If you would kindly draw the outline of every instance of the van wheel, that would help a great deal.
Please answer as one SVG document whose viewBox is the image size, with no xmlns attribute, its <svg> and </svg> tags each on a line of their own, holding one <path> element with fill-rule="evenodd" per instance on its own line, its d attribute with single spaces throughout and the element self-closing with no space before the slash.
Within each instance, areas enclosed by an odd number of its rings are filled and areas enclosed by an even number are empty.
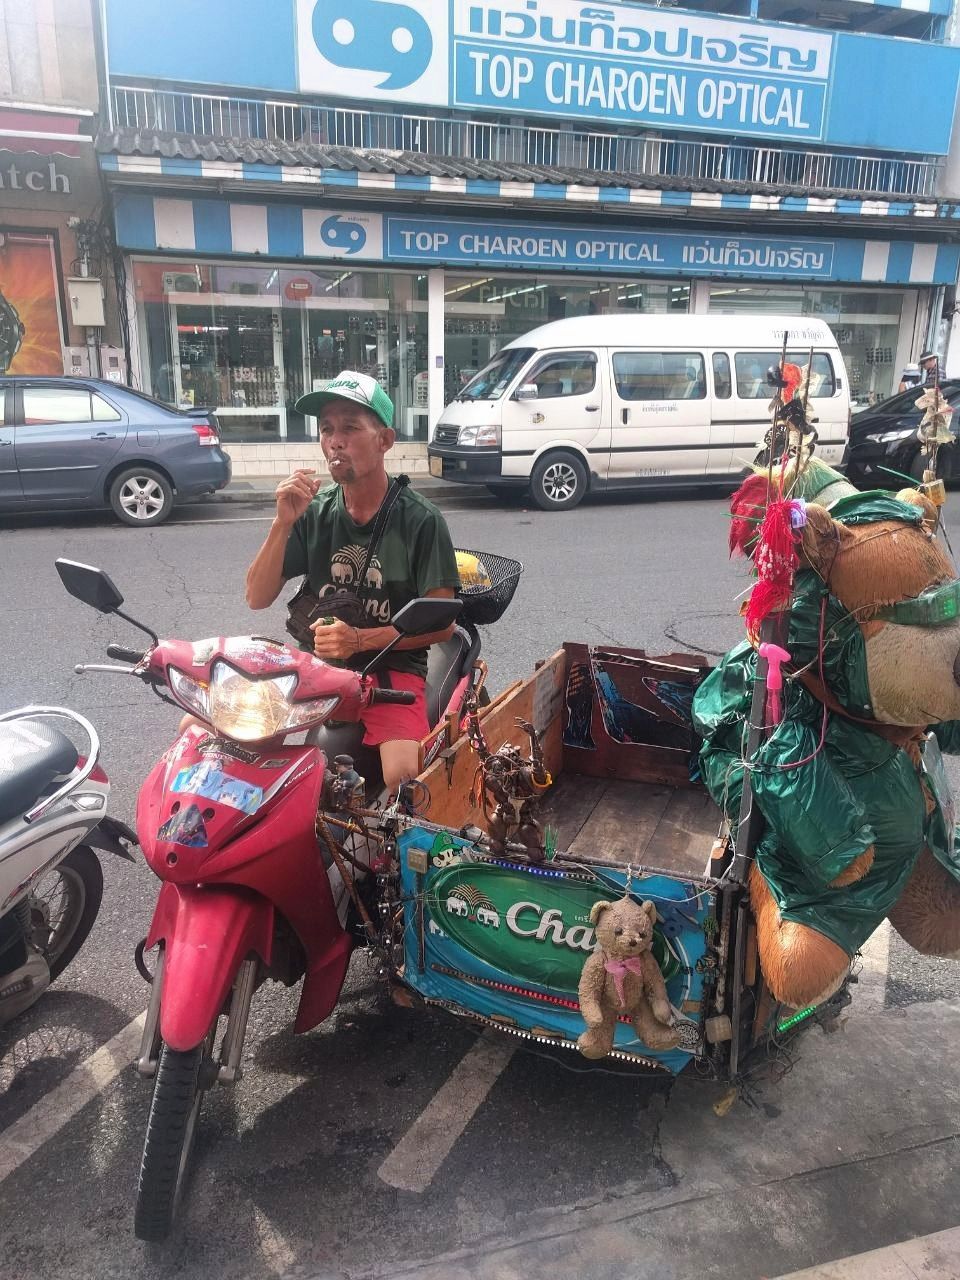
<svg viewBox="0 0 960 1280">
<path fill-rule="evenodd" d="M 533 469 L 530 486 L 532 497 L 537 506 L 546 511 L 568 510 L 578 505 L 587 491 L 587 471 L 581 460 L 571 452 L 551 453 L 539 461 Z"/>
<path fill-rule="evenodd" d="M 122 472 L 113 480 L 109 495 L 110 504 L 116 516 L 124 523 L 141 527 L 159 524 L 167 518 L 173 506 L 173 490 L 167 478 L 161 473 L 149 467 L 133 467 Z"/>
</svg>

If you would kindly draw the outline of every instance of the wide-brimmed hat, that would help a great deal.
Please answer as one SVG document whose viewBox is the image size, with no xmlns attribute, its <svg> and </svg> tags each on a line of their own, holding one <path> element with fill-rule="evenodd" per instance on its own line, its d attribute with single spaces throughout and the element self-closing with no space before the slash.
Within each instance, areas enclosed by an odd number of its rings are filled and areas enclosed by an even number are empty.
<svg viewBox="0 0 960 1280">
<path fill-rule="evenodd" d="M 938 359 L 937 352 L 928 350 L 922 353 L 919 357 L 919 362 L 922 363 L 930 359 Z"/>
<path fill-rule="evenodd" d="M 325 404 L 337 399 L 350 400 L 371 410 L 387 428 L 393 428 L 394 406 L 386 392 L 374 378 L 356 371 L 344 370 L 334 378 L 320 381 L 313 390 L 303 395 L 296 401 L 295 410 L 301 413 L 316 416 Z"/>
</svg>

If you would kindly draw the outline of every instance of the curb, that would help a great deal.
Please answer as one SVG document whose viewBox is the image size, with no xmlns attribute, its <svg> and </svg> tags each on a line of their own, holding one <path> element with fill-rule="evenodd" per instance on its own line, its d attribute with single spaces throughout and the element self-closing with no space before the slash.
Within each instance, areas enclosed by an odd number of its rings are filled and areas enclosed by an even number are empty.
<svg viewBox="0 0 960 1280">
<path fill-rule="evenodd" d="M 411 488 L 438 505 L 448 505 L 453 502 L 474 505 L 479 502 L 486 504 L 494 501 L 483 486 L 460 485 L 440 480 L 411 479 Z M 232 481 L 223 489 L 212 495 L 208 499 L 224 502 L 273 503 L 275 499 L 275 490 L 278 477 L 254 477 Z"/>
</svg>

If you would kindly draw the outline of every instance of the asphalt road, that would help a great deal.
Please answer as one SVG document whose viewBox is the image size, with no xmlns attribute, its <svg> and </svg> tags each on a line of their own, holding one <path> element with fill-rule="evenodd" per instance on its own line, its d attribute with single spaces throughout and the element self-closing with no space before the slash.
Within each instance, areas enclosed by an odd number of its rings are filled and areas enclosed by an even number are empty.
<svg viewBox="0 0 960 1280">
<path fill-rule="evenodd" d="M 66 1268 L 76 1277 L 347 1276 L 414 1274 L 416 1260 L 450 1256 L 436 1276 L 472 1276 L 457 1250 L 483 1252 L 484 1240 L 571 1235 L 569 1259 L 578 1256 L 571 1209 L 593 1218 L 617 1205 L 656 1207 L 696 1183 L 702 1155 L 698 1126 L 715 1127 L 716 1089 L 684 1078 L 677 1084 L 569 1068 L 524 1049 L 478 1046 L 475 1030 L 441 1015 L 399 1010 L 386 1002 L 363 956 L 356 957 L 339 1011 L 307 1037 L 291 1035 L 297 993 L 268 987 L 255 1000 L 239 1089 L 214 1093 L 204 1104 L 190 1199 L 177 1234 L 164 1249 L 147 1249 L 132 1239 L 132 1205 L 150 1089 L 122 1059 L 101 1089 L 89 1058 L 142 1011 L 148 995 L 131 959 L 148 926 L 156 888 L 149 871 L 105 857 L 105 901 L 93 934 L 73 965 L 33 1010 L 0 1033 L 0 1172 L 5 1129 L 31 1148 L 2 1184 L 0 1274 L 42 1280 Z M 241 599 L 244 571 L 265 532 L 268 513 L 262 506 L 233 503 L 189 507 L 156 531 L 121 528 L 108 515 L 10 519 L 0 523 L 0 705 L 63 703 L 89 716 L 101 731 L 113 813 L 132 823 L 137 786 L 173 736 L 178 714 L 123 677 L 73 675 L 75 661 L 102 661 L 108 640 L 135 644 L 137 633 L 118 620 L 103 619 L 65 595 L 52 565 L 58 555 L 103 566 L 126 595 L 126 608 L 163 635 L 190 638 L 236 633 L 284 634 L 282 607 L 252 617 Z M 749 586 L 745 568 L 726 559 L 727 515 L 723 501 L 690 495 L 662 500 L 606 500 L 557 517 L 482 500 L 446 513 L 457 545 L 515 555 L 527 568 L 506 619 L 483 634 L 494 689 L 522 676 L 565 639 L 719 654 L 740 638 L 739 596 Z M 688 1271 L 678 1262 L 676 1230 L 643 1215 L 636 1238 L 664 1262 L 661 1271 L 550 1264 L 550 1275 L 734 1275 L 708 1234 L 715 1229 L 751 1263 L 736 1274 L 772 1275 L 900 1237 L 872 1211 L 855 1220 L 836 1204 L 834 1237 L 773 1228 L 759 1202 L 698 1209 L 704 1234 L 684 1232 Z M 492 1086 L 441 1166 L 419 1194 L 392 1187 L 377 1172 L 467 1055 L 493 1054 Z M 725 1133 L 744 1197 L 768 1144 L 786 1148 L 810 1105 L 825 1119 L 822 1080 L 833 1050 L 821 1040 L 783 1083 L 767 1086 Z M 863 1002 L 864 1018 L 909 1018 L 926 1028 L 958 994 L 952 962 L 923 960 L 893 941 Z M 920 1231 L 952 1224 L 949 1192 L 936 1189 L 935 1162 L 919 1166 L 908 1201 Z M 39 1125 L 45 1101 L 88 1087 L 90 1101 L 44 1141 Z M 837 1090 L 863 1091 L 873 1069 L 847 1043 L 834 1062 Z M 832 1134 L 810 1168 L 828 1165 Z"/>
</svg>

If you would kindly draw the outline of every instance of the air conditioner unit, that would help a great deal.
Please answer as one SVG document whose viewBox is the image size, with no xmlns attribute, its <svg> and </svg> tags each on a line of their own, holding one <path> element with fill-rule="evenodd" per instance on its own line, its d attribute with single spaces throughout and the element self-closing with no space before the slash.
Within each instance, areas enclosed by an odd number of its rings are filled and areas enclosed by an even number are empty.
<svg viewBox="0 0 960 1280">
<path fill-rule="evenodd" d="M 163 293 L 196 293 L 200 291 L 200 284 L 195 274 L 183 272 L 163 272 Z"/>
</svg>

